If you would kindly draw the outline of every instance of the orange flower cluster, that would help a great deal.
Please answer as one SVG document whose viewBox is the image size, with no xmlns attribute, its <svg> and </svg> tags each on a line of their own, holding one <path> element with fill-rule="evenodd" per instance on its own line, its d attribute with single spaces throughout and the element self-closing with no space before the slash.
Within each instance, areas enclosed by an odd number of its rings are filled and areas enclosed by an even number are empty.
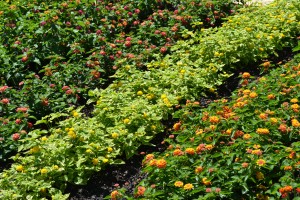
<svg viewBox="0 0 300 200">
<path fill-rule="evenodd" d="M 215 124 L 219 123 L 220 121 L 220 119 L 216 116 L 211 116 L 209 119 L 210 123 Z"/>
<path fill-rule="evenodd" d="M 167 164 L 166 160 L 162 159 L 160 159 L 156 161 L 156 165 L 157 167 L 163 169 L 161 168 L 165 168 Z"/>
<path fill-rule="evenodd" d="M 203 171 L 204 168 L 202 166 L 198 166 L 197 168 L 196 166 L 195 173 L 197 174 Z"/>
<path fill-rule="evenodd" d="M 136 194 L 136 198 L 137 197 L 143 196 L 146 190 L 146 188 L 142 186 L 140 186 L 139 185 L 138 190 Z"/>
<path fill-rule="evenodd" d="M 111 194 L 111 199 L 114 200 L 118 200 L 116 199 L 122 195 L 116 190 L 114 191 L 112 191 Z"/>
<path fill-rule="evenodd" d="M 249 79 L 251 77 L 250 73 L 246 72 L 245 71 L 242 75 L 242 78 L 245 79 Z"/>
<path fill-rule="evenodd" d="M 178 122 L 174 124 L 173 127 L 174 131 L 179 131 L 181 126 L 181 124 L 182 123 Z"/>
<path fill-rule="evenodd" d="M 251 92 L 251 90 L 247 89 L 246 89 L 243 91 L 243 95 L 249 95 Z"/>
<path fill-rule="evenodd" d="M 286 125 L 284 124 L 280 124 L 279 128 L 277 129 L 282 133 L 287 133 L 288 130 Z"/>
<path fill-rule="evenodd" d="M 271 63 L 268 61 L 265 62 L 261 65 L 265 68 L 267 68 L 271 66 Z"/>
<path fill-rule="evenodd" d="M 235 108 L 241 108 L 245 106 L 246 104 L 246 102 L 241 101 L 236 103 L 232 106 Z"/>
<path fill-rule="evenodd" d="M 243 164 L 242 162 L 242 167 L 245 168 L 247 168 L 249 165 L 249 163 L 244 162 Z"/>
<path fill-rule="evenodd" d="M 239 130 L 238 130 L 234 133 L 234 137 L 233 135 L 234 139 L 238 139 L 236 138 L 240 137 L 244 135 L 244 132 Z"/>
<path fill-rule="evenodd" d="M 174 157 L 175 156 L 179 156 L 184 155 L 184 152 L 179 149 L 175 149 L 173 152 Z"/>
<path fill-rule="evenodd" d="M 154 155 L 152 154 L 147 154 L 145 158 L 144 163 L 148 163 L 154 159 Z"/>
<path fill-rule="evenodd" d="M 300 127 L 300 124 L 298 120 L 297 119 L 293 119 L 291 120 L 292 122 L 292 126 L 295 127 Z"/>
<path fill-rule="evenodd" d="M 266 135 L 270 133 L 268 129 L 266 128 L 259 128 L 256 130 L 256 134 L 257 133 L 261 135 Z"/>
<path fill-rule="evenodd" d="M 199 144 L 196 149 L 196 152 L 199 154 L 203 151 L 205 150 L 205 146 L 207 145 L 204 144 Z"/>
<path fill-rule="evenodd" d="M 227 130 L 222 133 L 226 135 L 231 135 L 232 131 L 232 128 L 228 129 Z"/>
<path fill-rule="evenodd" d="M 219 113 L 217 113 L 223 117 L 223 118 L 227 119 L 235 115 L 235 114 L 236 113 L 232 112 L 232 108 L 231 108 L 227 106 L 224 106 L 222 107 L 223 111 L 219 111 Z"/>
<path fill-rule="evenodd" d="M 290 192 L 294 189 L 293 188 L 292 186 L 286 186 L 281 188 L 280 187 L 279 192 L 280 192 L 282 196 L 287 196 L 289 192 Z"/>
<path fill-rule="evenodd" d="M 204 121 L 208 121 L 206 120 L 210 117 L 208 115 L 210 114 L 207 112 L 203 112 L 202 120 Z"/>
<path fill-rule="evenodd" d="M 288 158 L 293 159 L 295 158 L 296 154 L 296 152 L 295 151 L 291 151 L 291 152 L 288 157 Z"/>
<path fill-rule="evenodd" d="M 156 159 L 152 159 L 151 161 L 150 159 L 149 166 L 156 166 L 157 159 L 156 161 Z"/>
<path fill-rule="evenodd" d="M 211 181 L 209 181 L 205 176 L 202 180 L 202 183 L 207 186 L 210 185 L 211 185 Z"/>
<path fill-rule="evenodd" d="M 275 99 L 276 96 L 274 94 L 270 94 L 266 97 L 270 100 Z"/>
<path fill-rule="evenodd" d="M 195 150 L 192 148 L 187 148 L 185 151 L 186 153 L 190 155 L 194 155 L 195 154 Z"/>
<path fill-rule="evenodd" d="M 256 155 L 262 155 L 262 151 L 259 149 L 255 149 L 257 150 L 252 150 L 251 154 Z"/>
<path fill-rule="evenodd" d="M 146 160 L 148 160 L 148 161 L 153 159 L 154 157 L 154 155 L 152 154 L 147 154 L 146 156 Z"/>
<path fill-rule="evenodd" d="M 214 146 L 212 145 L 205 145 L 205 149 L 208 150 L 212 150 Z"/>
<path fill-rule="evenodd" d="M 263 120 L 268 118 L 268 115 L 265 113 L 261 113 L 259 116 L 260 119 L 264 119 Z"/>
<path fill-rule="evenodd" d="M 292 170 L 292 166 L 285 166 L 284 169 L 286 171 L 291 171 Z"/>
</svg>

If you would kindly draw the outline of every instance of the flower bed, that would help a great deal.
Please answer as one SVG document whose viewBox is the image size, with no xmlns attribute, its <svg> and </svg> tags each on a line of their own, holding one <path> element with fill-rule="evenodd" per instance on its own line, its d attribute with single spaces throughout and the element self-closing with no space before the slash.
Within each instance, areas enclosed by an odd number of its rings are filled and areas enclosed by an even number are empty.
<svg viewBox="0 0 300 200">
<path fill-rule="evenodd" d="M 300 197 L 299 170 L 299 150 L 299 99 L 300 95 L 299 90 L 300 61 L 299 57 L 277 69 L 272 70 L 269 75 L 262 77 L 235 91 L 230 102 L 226 99 L 217 100 L 209 105 L 207 109 L 198 109 L 196 102 L 190 102 L 177 114 L 181 117 L 180 122 L 174 124 L 174 131 L 170 138 L 164 141 L 170 144 L 167 151 L 161 154 L 147 154 L 143 162 L 145 171 L 147 178 L 142 181 L 136 190 L 135 197 L 151 199 L 160 199 L 172 197 L 174 199 L 213 199 L 220 198 L 233 199 L 250 198 L 265 199 L 274 198 L 295 199 Z M 242 75 L 243 80 L 252 80 L 250 74 L 246 72 Z M 111 197 L 121 195 L 121 191 L 113 191 Z"/>
<path fill-rule="evenodd" d="M 221 19 L 233 13 L 239 6 L 224 0 L 215 3 L 201 4 L 201 1 L 162 1 L 146 4 L 141 1 L 128 0 L 120 2 L 78 0 L 74 1 L 48 1 L 0 1 L 1 40 L 0 51 L 1 55 L 0 62 L 1 66 L 0 73 L 1 78 L 0 89 L 0 110 L 1 116 L 0 121 L 4 126 L 0 126 L 1 151 L 0 160 L 4 160 L 11 154 L 17 152 L 18 140 L 27 137 L 26 132 L 30 131 L 34 122 L 51 113 L 62 111 L 68 107 L 84 105 L 88 97 L 88 90 L 98 88 L 104 88 L 113 81 L 109 77 L 115 73 L 121 60 L 138 68 L 142 68 L 144 63 L 155 58 L 155 54 L 167 54 L 173 43 L 181 37 L 181 31 L 194 29 L 194 22 L 200 23 L 196 27 L 207 27 L 221 24 Z M 15 111 L 19 107 L 27 107 L 27 111 L 22 114 Z M 36 128 L 47 128 L 38 126 Z"/>
<path fill-rule="evenodd" d="M 48 131 L 36 130 L 30 131 L 28 139 L 22 140 L 19 150 L 26 155 L 18 155 L 14 157 L 15 162 L 9 170 L 5 170 L 2 174 L 0 195 L 4 198 L 46 198 L 52 196 L 53 199 L 65 199 L 68 195 L 62 195 L 68 181 L 78 184 L 84 184 L 92 172 L 101 170 L 111 164 L 119 164 L 123 162 L 115 158 L 124 153 L 129 157 L 136 153 L 137 148 L 142 144 L 146 144 L 159 132 L 164 128 L 160 121 L 174 112 L 174 108 L 181 99 L 195 98 L 208 89 L 212 90 L 225 79 L 232 70 L 238 67 L 237 63 L 243 63 L 265 58 L 270 53 L 285 46 L 294 45 L 295 37 L 299 32 L 299 2 L 282 1 L 277 5 L 271 5 L 257 11 L 249 10 L 243 14 L 229 19 L 225 26 L 218 29 L 213 29 L 199 33 L 186 33 L 194 36 L 184 44 L 183 42 L 178 43 L 177 50 L 162 60 L 158 66 L 153 62 L 148 64 L 149 70 L 143 71 L 120 60 L 119 64 L 123 65 L 114 76 L 115 82 L 105 89 L 92 91 L 89 93 L 97 104 L 92 118 L 84 118 L 79 109 L 69 109 L 68 113 L 54 113 L 37 122 L 39 124 L 51 122 L 67 116 L 66 120 L 60 122 L 58 127 L 54 127 Z M 221 38 L 225 41 L 232 41 L 232 44 L 217 55 L 214 49 L 218 47 Z M 254 33 L 247 27 L 256 24 L 256 31 L 264 37 L 254 38 Z M 254 45 L 260 44 L 256 47 L 251 45 L 242 52 L 238 47 L 245 45 L 247 40 Z M 207 54 L 200 53 L 211 43 L 211 51 Z M 243 39 L 235 41 L 234 36 L 235 31 L 239 35 L 243 34 Z M 252 19 L 244 23 L 242 19 L 250 15 Z M 189 44 L 194 44 L 198 39 L 203 44 L 195 45 L 188 47 Z M 166 163 L 162 159 L 159 165 L 162 169 Z M 247 55 L 257 52 L 255 56 L 248 57 Z M 269 36 L 276 38 L 276 40 L 270 40 Z M 208 59 L 212 64 L 206 65 Z M 270 29 L 267 25 L 276 28 Z M 267 17 L 264 13 L 270 13 Z M 196 54 L 199 49 L 200 55 Z M 194 53 L 189 55 L 188 51 Z M 231 27 L 235 27 L 234 32 Z M 215 78 L 213 83 L 211 78 Z"/>
</svg>

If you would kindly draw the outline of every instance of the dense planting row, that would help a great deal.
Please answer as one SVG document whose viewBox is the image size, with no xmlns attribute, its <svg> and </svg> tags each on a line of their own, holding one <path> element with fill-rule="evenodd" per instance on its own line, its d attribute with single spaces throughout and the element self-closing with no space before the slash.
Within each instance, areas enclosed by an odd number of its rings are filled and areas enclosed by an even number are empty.
<svg viewBox="0 0 300 200">
<path fill-rule="evenodd" d="M 127 63 L 139 68 L 143 68 L 145 62 L 154 59 L 156 54 L 165 55 L 176 40 L 182 38 L 182 31 L 195 28 L 215 26 L 221 24 L 221 19 L 234 12 L 239 6 L 224 0 L 213 3 L 203 3 L 199 0 L 193 1 L 181 1 L 177 0 L 167 1 L 153 1 L 149 4 L 142 1 L 128 0 L 119 2 L 82 0 L 78 1 L 0 1 L 0 22 L 1 26 L 0 33 L 0 62 L 1 66 L 0 73 L 1 80 L 0 85 L 0 123 L 4 125 L 0 127 L 1 150 L 0 159 L 5 159 L 10 152 L 15 150 L 18 143 L 19 138 L 24 138 L 36 120 L 50 113 L 61 111 L 68 107 L 85 104 L 89 90 L 99 87 L 104 87 L 112 81 L 108 78 L 121 66 L 120 61 Z M 17 107 L 26 107 L 28 111 L 24 114 L 16 112 Z"/>
<path fill-rule="evenodd" d="M 69 109 L 69 113 L 65 114 L 59 113 L 53 114 L 38 123 L 58 119 L 62 116 L 67 115 L 68 119 L 60 122 L 59 126 L 46 131 L 36 130 L 30 132 L 27 139 L 19 141 L 23 144 L 18 148 L 27 155 L 18 155 L 14 157 L 15 162 L 9 170 L 4 171 L 1 175 L 0 188 L 0 196 L 4 198 L 30 198 L 39 199 L 51 196 L 55 199 L 63 199 L 67 197 L 61 194 L 65 188 L 67 182 L 73 182 L 79 184 L 85 183 L 91 173 L 103 169 L 109 164 L 118 164 L 122 161 L 114 159 L 124 152 L 128 157 L 132 156 L 140 145 L 148 142 L 159 132 L 164 128 L 160 121 L 174 112 L 173 108 L 183 99 L 196 98 L 208 89 L 212 90 L 224 80 L 233 69 L 239 67 L 238 63 L 249 62 L 267 57 L 268 53 L 273 53 L 284 46 L 293 45 L 294 39 L 299 32 L 299 1 L 280 1 L 280 3 L 269 6 L 256 11 L 249 9 L 243 14 L 230 18 L 227 23 L 217 31 L 213 29 L 207 31 L 187 32 L 192 38 L 185 42 L 178 43 L 171 55 L 157 62 L 148 63 L 149 70 L 142 71 L 120 59 L 119 65 L 122 66 L 114 76 L 115 80 L 109 87 L 103 90 L 96 90 L 90 93 L 97 103 L 93 118 L 84 118 L 79 109 L 75 110 Z"/>
<path fill-rule="evenodd" d="M 300 199 L 300 178 L 299 174 L 300 166 L 299 159 L 300 155 L 299 136 L 300 121 L 299 117 L 300 85 L 300 53 L 296 59 L 272 71 L 269 75 L 262 77 L 239 89 L 231 96 L 232 100 L 222 99 L 215 101 L 205 109 L 199 109 L 196 102 L 189 102 L 178 114 L 182 119 L 175 124 L 173 134 L 166 140 L 170 145 L 163 154 L 147 154 L 144 160 L 144 171 L 149 174 L 146 179 L 141 182 L 135 193 L 135 197 L 150 199 L 216 199 L 220 198 L 233 199 Z M 113 191 L 111 195 L 112 199 L 117 199 L 123 195 L 121 191 Z M 252 80 L 251 75 L 247 71 L 241 75 L 244 80 Z M 129 197 L 125 199 L 133 199 Z"/>
</svg>

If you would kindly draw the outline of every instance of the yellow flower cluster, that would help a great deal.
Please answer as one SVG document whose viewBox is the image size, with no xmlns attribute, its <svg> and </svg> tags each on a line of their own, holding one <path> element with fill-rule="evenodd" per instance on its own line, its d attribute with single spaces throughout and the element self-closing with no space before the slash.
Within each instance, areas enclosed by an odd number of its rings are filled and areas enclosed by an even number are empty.
<svg viewBox="0 0 300 200">
<path fill-rule="evenodd" d="M 243 139 L 247 140 L 251 138 L 251 135 L 249 134 L 245 134 L 244 136 L 243 134 Z"/>
<path fill-rule="evenodd" d="M 112 138 L 114 139 L 118 138 L 119 134 L 118 136 L 118 133 L 115 133 L 115 132 L 111 134 Z"/>
<path fill-rule="evenodd" d="M 75 111 L 73 113 L 73 117 L 77 118 L 78 116 L 79 118 L 79 113 Z"/>
<path fill-rule="evenodd" d="M 33 153 L 31 154 L 36 153 L 40 151 L 40 148 L 37 146 L 35 146 L 30 149 L 30 153 Z"/>
<path fill-rule="evenodd" d="M 22 165 L 18 165 L 18 167 L 17 165 L 15 169 L 17 170 L 15 171 L 22 172 L 24 171 L 24 167 Z"/>
<path fill-rule="evenodd" d="M 45 174 L 49 171 L 47 169 L 43 168 L 40 170 L 41 174 Z"/>
<path fill-rule="evenodd" d="M 189 183 L 187 184 L 185 184 L 183 188 L 186 190 L 191 190 L 195 187 L 191 184 Z"/>
<path fill-rule="evenodd" d="M 256 162 L 257 165 L 260 166 L 264 166 L 266 163 L 267 162 L 263 159 L 258 159 Z"/>
<path fill-rule="evenodd" d="M 96 158 L 93 158 L 92 161 L 93 165 L 97 165 L 99 162 L 100 161 Z"/>
<path fill-rule="evenodd" d="M 65 128 L 65 132 L 66 130 L 68 132 L 68 136 L 72 138 L 73 139 L 77 138 L 76 137 L 76 134 L 74 130 L 76 129 L 73 128 Z"/>
<path fill-rule="evenodd" d="M 174 184 L 175 187 L 181 187 L 185 184 L 181 181 L 176 181 Z"/>
<path fill-rule="evenodd" d="M 297 119 L 293 119 L 291 120 L 292 122 L 292 126 L 295 127 L 300 127 L 300 124 L 298 120 Z"/>
<path fill-rule="evenodd" d="M 270 133 L 269 130 L 270 129 L 264 128 L 259 128 L 256 130 L 256 134 L 257 133 L 261 135 L 266 135 Z"/>
<path fill-rule="evenodd" d="M 258 96 L 256 92 L 251 92 L 249 95 L 250 98 L 256 98 Z"/>
<path fill-rule="evenodd" d="M 127 118 L 123 120 L 124 124 L 129 124 L 130 123 L 130 119 Z"/>
</svg>

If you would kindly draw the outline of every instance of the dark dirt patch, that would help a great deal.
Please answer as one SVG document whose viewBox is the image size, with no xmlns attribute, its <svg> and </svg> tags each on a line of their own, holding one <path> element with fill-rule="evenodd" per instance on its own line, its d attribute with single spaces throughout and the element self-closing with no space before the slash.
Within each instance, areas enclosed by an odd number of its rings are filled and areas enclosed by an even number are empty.
<svg viewBox="0 0 300 200">
<path fill-rule="evenodd" d="M 8 159 L 6 160 L 1 162 L 0 167 L 0 172 L 1 172 L 6 169 L 10 168 L 13 162 L 13 160 Z"/>
</svg>

